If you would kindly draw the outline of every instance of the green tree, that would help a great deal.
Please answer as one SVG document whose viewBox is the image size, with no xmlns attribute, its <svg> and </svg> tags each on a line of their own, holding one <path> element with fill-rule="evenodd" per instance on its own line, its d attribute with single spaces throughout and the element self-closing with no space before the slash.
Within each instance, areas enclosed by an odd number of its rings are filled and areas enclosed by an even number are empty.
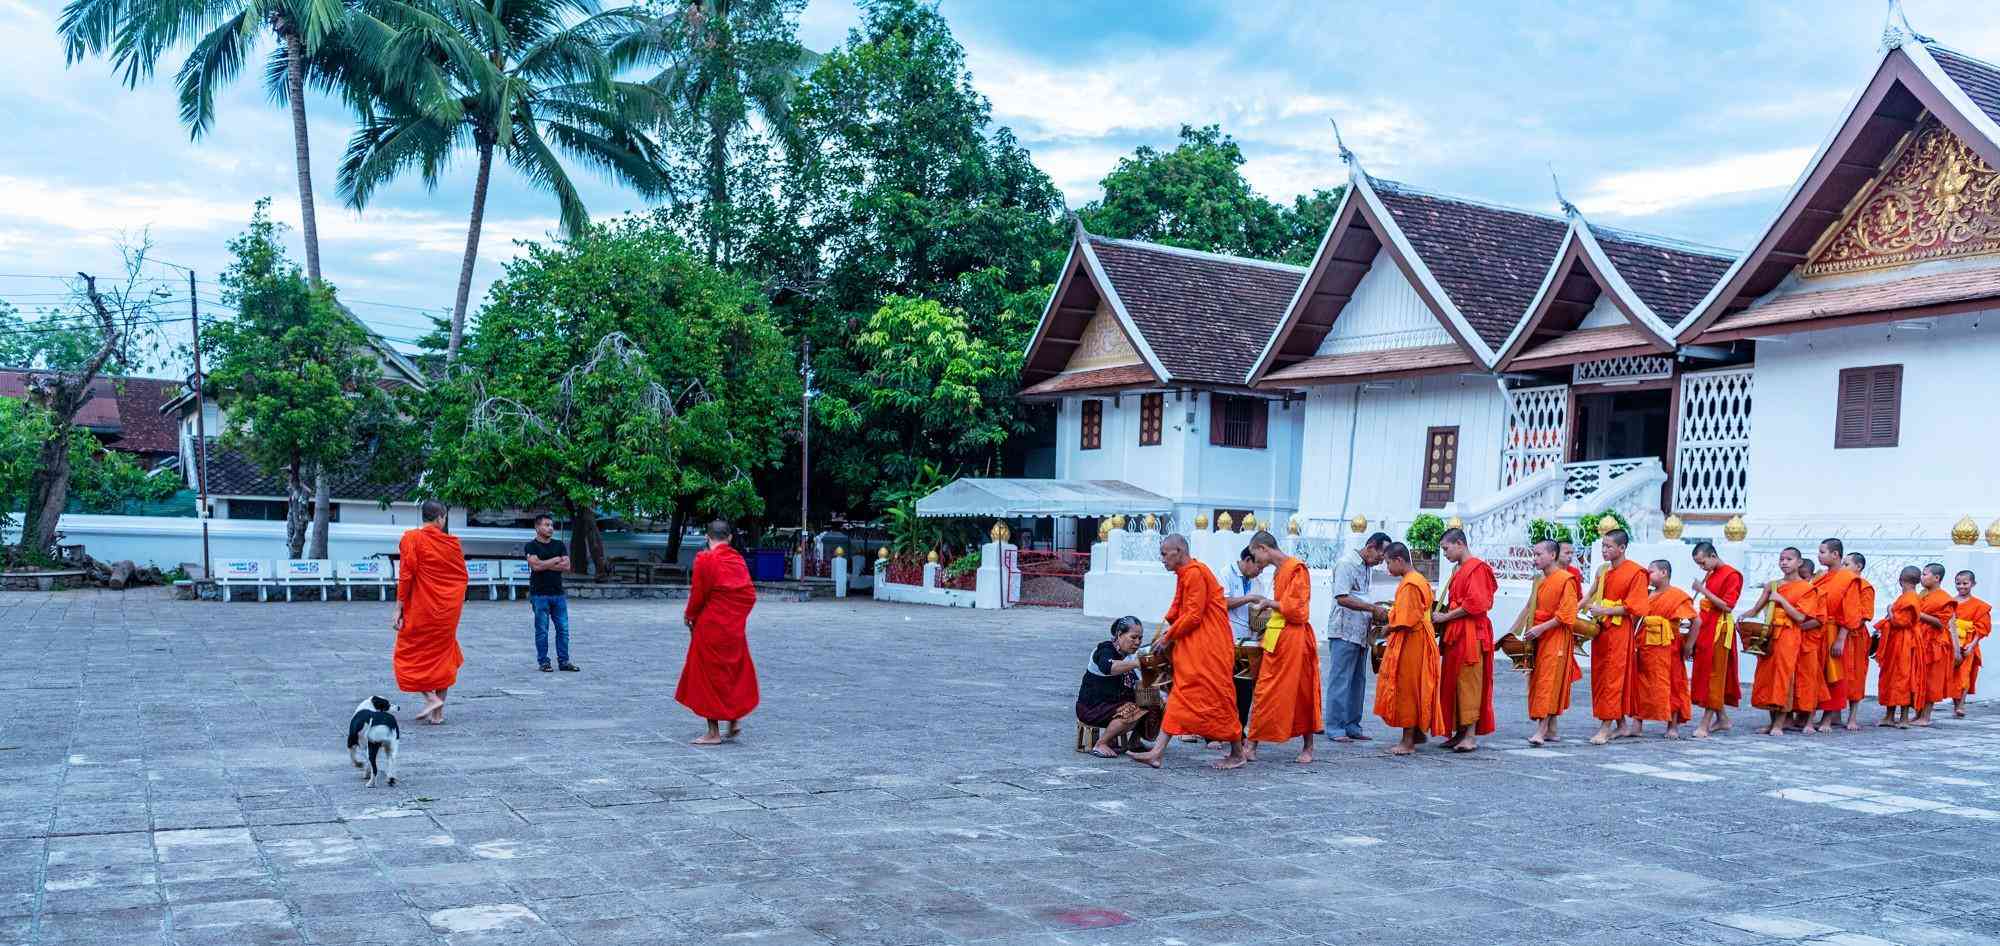
<svg viewBox="0 0 2000 946">
<path fill-rule="evenodd" d="M 564 163 L 564 156 L 605 172 L 651 198 L 670 194 L 658 144 L 645 131 L 662 119 L 662 97 L 648 85 L 617 80 L 609 47 L 646 22 L 634 6 L 596 13 L 594 0 L 361 0 L 393 37 L 382 44 L 364 75 L 371 105 L 350 141 L 339 171 L 339 190 L 351 206 L 362 209 L 381 186 L 414 169 L 431 189 L 462 146 L 471 144 L 477 163 L 467 237 L 454 304 L 446 359 L 455 360 L 463 343 L 465 320 L 494 159 L 500 156 L 530 183 L 555 196 L 564 233 L 575 235 L 588 225 L 588 213 Z"/>
<path fill-rule="evenodd" d="M 287 545 L 290 558 L 305 553 L 308 519 L 314 519 L 309 558 L 327 557 L 327 517 L 313 514 L 315 490 L 307 478 L 322 480 L 327 468 L 350 462 L 357 451 L 357 433 L 366 417 L 387 411 L 387 399 L 380 389 L 380 366 L 368 349 L 364 329 L 338 308 L 332 286 L 308 281 L 285 256 L 277 224 L 268 218 L 268 201 L 259 201 L 248 229 L 229 244 L 235 260 L 221 278 L 224 303 L 238 311 L 235 320 L 217 320 L 204 332 L 203 345 L 211 382 L 226 416 L 223 443 L 243 452 L 269 474 L 284 476 L 287 489 Z"/>
<path fill-rule="evenodd" d="M 673 518 L 677 528 L 695 513 L 745 516 L 763 509 L 751 475 L 780 458 L 785 436 L 797 428 L 799 384 L 787 345 L 755 284 L 710 265 L 657 216 L 593 226 L 557 245 L 530 244 L 495 285 L 452 375 L 427 395 L 433 425 L 425 464 L 442 498 L 474 508 L 553 508 L 569 513 L 578 568 L 606 569 L 597 511 Z"/>
<path fill-rule="evenodd" d="M 0 301 L 0 366 L 27 368 L 71 368 L 85 364 L 98 343 L 87 326 L 77 324 L 73 317 L 44 313 L 41 318 L 27 319 L 13 306 Z M 116 361 L 109 361 L 100 370 L 100 375 L 116 376 L 124 372 L 124 366 Z"/>
<path fill-rule="evenodd" d="M 1011 426 L 988 404 L 996 379 L 1018 372 L 1018 354 L 1000 349 L 974 332 L 965 313 L 930 300 L 890 296 L 870 319 L 855 342 L 864 366 L 860 381 L 867 397 L 836 417 L 832 430 L 854 437 L 855 445 L 874 458 L 879 475 L 896 484 L 914 480 L 934 456 L 956 461 L 988 454 L 1006 440 Z"/>
</svg>

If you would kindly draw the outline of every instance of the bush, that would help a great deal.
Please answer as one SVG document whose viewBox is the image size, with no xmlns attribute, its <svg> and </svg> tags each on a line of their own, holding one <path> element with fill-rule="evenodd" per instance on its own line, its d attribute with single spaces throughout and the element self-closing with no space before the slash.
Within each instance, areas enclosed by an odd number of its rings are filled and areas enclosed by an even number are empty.
<svg viewBox="0 0 2000 946">
<path fill-rule="evenodd" d="M 1427 513 L 1416 516 L 1406 530 L 1405 541 L 1413 552 L 1435 555 L 1439 549 L 1439 542 L 1446 528 L 1445 521 L 1437 515 Z"/>
<path fill-rule="evenodd" d="M 975 571 L 981 566 L 981 552 L 978 548 L 967 554 L 951 562 L 942 569 L 942 574 L 948 578 L 956 578 Z"/>
<path fill-rule="evenodd" d="M 1590 542 L 1595 542 L 1599 536 L 1598 527 L 1599 521 L 1606 517 L 1612 518 L 1619 528 L 1631 533 L 1630 523 L 1615 511 L 1607 510 L 1597 514 L 1587 514 L 1579 517 L 1579 533 L 1587 538 Z"/>
<path fill-rule="evenodd" d="M 1573 542 L 1572 533 L 1566 525 L 1558 521 L 1541 518 L 1536 518 L 1529 523 L 1528 536 L 1530 544 L 1546 540 L 1561 542 Z"/>
</svg>

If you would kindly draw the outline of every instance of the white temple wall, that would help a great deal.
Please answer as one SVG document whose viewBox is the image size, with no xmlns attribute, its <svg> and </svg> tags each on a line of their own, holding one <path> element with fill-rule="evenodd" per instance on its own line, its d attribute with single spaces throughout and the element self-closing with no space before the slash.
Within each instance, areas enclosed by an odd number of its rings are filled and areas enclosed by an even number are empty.
<svg viewBox="0 0 2000 946">
<path fill-rule="evenodd" d="M 1347 518 L 1357 513 L 1367 516 L 1372 526 L 1384 522 L 1397 538 L 1418 512 L 1433 511 L 1420 509 L 1427 429 L 1434 426 L 1456 426 L 1460 429 L 1455 501 L 1473 503 L 1497 491 L 1505 422 L 1505 401 L 1491 377 L 1452 374 L 1369 384 L 1321 386 L 1311 389 L 1306 403 L 1300 503 L 1306 517 Z"/>
<path fill-rule="evenodd" d="M 1169 391 L 1163 405 L 1161 445 L 1139 446 L 1140 395 L 1102 396 L 1102 436 L 1098 450 L 1081 449 L 1082 397 L 1065 397 L 1058 420 L 1057 479 L 1117 479 L 1175 500 L 1176 527 L 1189 528 L 1196 514 L 1212 515 L 1215 509 L 1246 509 L 1281 522 L 1298 509 L 1300 439 L 1305 415 L 1304 405 L 1271 402 L 1265 449 L 1223 447 L 1208 443 L 1209 394 L 1192 392 L 1179 400 Z"/>
</svg>

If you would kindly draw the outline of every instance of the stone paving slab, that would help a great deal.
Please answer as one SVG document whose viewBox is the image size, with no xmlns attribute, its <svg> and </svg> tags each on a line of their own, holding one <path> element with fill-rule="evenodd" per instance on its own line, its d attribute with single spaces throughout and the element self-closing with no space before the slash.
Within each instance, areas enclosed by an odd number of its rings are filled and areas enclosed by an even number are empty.
<svg viewBox="0 0 2000 946">
<path fill-rule="evenodd" d="M 765 696 L 740 745 L 695 749 L 699 723 L 671 700 L 687 640 L 673 602 L 581 601 L 572 610 L 579 675 L 537 673 L 525 602 L 470 603 L 461 637 L 468 658 L 445 727 L 408 726 L 399 787 L 363 788 L 342 749 L 346 716 L 361 697 L 391 691 L 389 607 L 378 603 L 227 604 L 171 600 L 163 591 L 0 593 L 16 660 L 0 670 L 0 945 L 383 944 L 1037 944 L 1760 944 L 1972 946 L 2000 943 L 2000 718 L 1987 703 L 1934 729 L 1768 739 L 1739 733 L 1701 743 L 1650 738 L 1591 748 L 1585 684 L 1558 745 L 1527 749 L 1522 678 L 1500 675 L 1501 730 L 1474 756 L 1387 757 L 1388 734 L 1370 720 L 1373 745 L 1323 747 L 1315 765 L 1295 766 L 1282 746 L 1240 772 L 1208 770 L 1212 752 L 1176 745 L 1164 773 L 1073 753 L 1072 705 L 1082 665 L 1105 623 L 1062 611 L 971 612 L 851 600 L 762 603 L 750 630 Z"/>
</svg>

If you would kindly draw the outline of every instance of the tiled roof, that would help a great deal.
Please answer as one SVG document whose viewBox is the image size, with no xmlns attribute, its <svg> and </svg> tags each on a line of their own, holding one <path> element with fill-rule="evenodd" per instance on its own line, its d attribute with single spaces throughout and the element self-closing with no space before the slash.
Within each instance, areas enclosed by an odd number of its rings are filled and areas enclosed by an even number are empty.
<svg viewBox="0 0 2000 946">
<path fill-rule="evenodd" d="M 212 495 L 281 498 L 287 496 L 283 476 L 266 475 L 255 462 L 240 452 L 224 448 L 211 441 L 207 457 L 208 492 Z M 331 498 L 342 500 L 380 500 L 409 501 L 416 498 L 417 484 L 414 477 L 403 483 L 383 484 L 371 482 L 360 469 L 347 468 L 334 471 L 329 483 Z"/>
<path fill-rule="evenodd" d="M 1151 369 L 1143 364 L 1087 370 L 1057 376 L 1020 390 L 1019 396 L 1045 395 L 1075 391 L 1104 389 L 1158 383 Z"/>
<path fill-rule="evenodd" d="M 1623 324 L 1578 330 L 1560 335 L 1520 353 L 1509 367 L 1527 369 L 1551 366 L 1577 360 L 1588 360 L 1601 357 L 1609 357 L 1635 349 L 1653 350 L 1657 347 L 1651 336 L 1634 326 Z"/>
<path fill-rule="evenodd" d="M 179 449 L 179 435 L 176 418 L 162 413 L 160 408 L 180 392 L 181 381 L 152 378 L 126 378 L 119 381 L 117 401 L 122 427 L 119 437 L 110 444 L 113 448 L 142 453 L 176 453 Z"/>
<path fill-rule="evenodd" d="M 2000 67 L 1935 44 L 1927 44 L 1927 48 L 1940 67 L 1990 119 L 2000 123 Z"/>
<path fill-rule="evenodd" d="M 1620 231 L 1592 226 L 1590 231 L 1619 273 L 1643 302 L 1670 327 L 1678 322 L 1701 301 L 1734 261 L 1734 255 L 1723 251 L 1665 244 Z"/>
<path fill-rule="evenodd" d="M 1242 385 L 1263 348 L 1269 340 L 1305 273 L 1301 267 L 1204 253 L 1151 244 L 1091 236 L 1090 245 L 1116 293 L 1144 339 L 1174 381 Z"/>
<path fill-rule="evenodd" d="M 1812 321 L 1877 313 L 1888 315 L 1927 306 L 2000 298 L 2000 267 L 1929 274 L 1876 283 L 1781 296 L 1769 302 L 1723 316 L 1697 342 L 1716 334 L 1787 325 L 1809 330 Z"/>
<path fill-rule="evenodd" d="M 1372 187 L 1418 255 L 1455 306 L 1490 349 L 1498 351 L 1526 313 L 1562 243 L 1568 224 L 1560 218 L 1428 193 L 1393 182 L 1371 179 Z"/>
<path fill-rule="evenodd" d="M 1295 385 L 1350 381 L 1371 377 L 1439 373 L 1473 366 L 1471 359 L 1458 344 L 1448 344 L 1318 356 L 1266 374 L 1258 387 L 1281 388 Z"/>
<path fill-rule="evenodd" d="M 91 395 L 77 413 L 75 423 L 94 431 L 114 433 L 123 428 L 112 378 L 98 377 L 90 386 Z M 33 372 L 22 369 L 0 369 L 0 397 L 23 399 L 27 394 L 27 379 Z"/>
</svg>

